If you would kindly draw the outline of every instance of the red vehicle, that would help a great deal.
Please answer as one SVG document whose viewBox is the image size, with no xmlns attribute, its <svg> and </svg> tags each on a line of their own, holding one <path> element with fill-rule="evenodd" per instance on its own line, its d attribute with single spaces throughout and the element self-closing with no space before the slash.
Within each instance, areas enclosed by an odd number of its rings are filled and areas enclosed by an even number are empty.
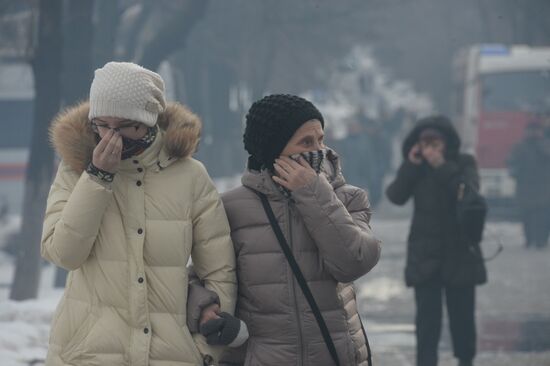
<svg viewBox="0 0 550 366">
<path fill-rule="evenodd" d="M 476 45 L 458 52 L 453 64 L 455 122 L 463 140 L 465 150 L 475 155 L 478 161 L 482 182 L 482 192 L 487 198 L 494 209 L 500 207 L 510 207 L 515 193 L 515 182 L 509 175 L 506 163 L 512 149 L 522 138 L 525 126 L 536 117 L 537 113 L 550 105 L 550 48 L 537 48 L 524 46 Z"/>
</svg>

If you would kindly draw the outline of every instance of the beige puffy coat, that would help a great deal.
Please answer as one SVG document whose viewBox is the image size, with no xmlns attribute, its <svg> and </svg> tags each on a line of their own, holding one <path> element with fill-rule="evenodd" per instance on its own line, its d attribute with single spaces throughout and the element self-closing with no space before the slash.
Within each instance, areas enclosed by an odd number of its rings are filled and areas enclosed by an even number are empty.
<svg viewBox="0 0 550 366">
<path fill-rule="evenodd" d="M 62 160 L 48 198 L 41 247 L 43 257 L 70 271 L 63 297 L 54 316 L 46 365 L 51 366 L 83 365 L 180 366 L 202 365 L 202 357 L 207 354 L 216 357 L 220 350 L 207 346 L 202 335 L 191 335 L 186 325 L 186 308 L 188 284 L 186 266 L 191 255 L 197 273 L 207 287 L 218 294 L 224 311 L 233 312 L 236 294 L 235 259 L 227 220 L 221 201 L 204 167 L 191 156 L 199 140 L 200 120 L 181 105 L 172 104 L 159 117 L 159 132 L 153 145 L 136 157 L 123 161 L 112 185 L 101 184 L 84 171 L 91 158 L 96 141 L 87 121 L 88 106 L 83 104 L 62 114 L 52 125 L 51 136 L 55 147 Z"/>
</svg>

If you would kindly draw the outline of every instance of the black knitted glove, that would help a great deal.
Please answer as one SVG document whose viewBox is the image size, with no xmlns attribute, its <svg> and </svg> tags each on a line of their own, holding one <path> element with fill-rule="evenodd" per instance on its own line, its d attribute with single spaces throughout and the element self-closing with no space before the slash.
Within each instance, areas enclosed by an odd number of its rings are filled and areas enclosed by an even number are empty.
<svg viewBox="0 0 550 366">
<path fill-rule="evenodd" d="M 243 344 L 248 338 L 248 331 L 245 323 L 239 319 L 227 313 L 223 312 L 219 314 L 220 318 L 209 320 L 200 326 L 200 331 L 202 335 L 206 337 L 207 343 L 211 345 L 222 345 L 232 347 L 237 347 Z"/>
</svg>

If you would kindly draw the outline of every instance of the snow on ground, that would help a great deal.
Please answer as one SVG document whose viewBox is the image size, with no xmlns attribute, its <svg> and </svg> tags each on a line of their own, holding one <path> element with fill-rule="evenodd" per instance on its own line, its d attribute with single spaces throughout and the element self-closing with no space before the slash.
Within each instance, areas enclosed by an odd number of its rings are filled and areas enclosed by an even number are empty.
<svg viewBox="0 0 550 366">
<path fill-rule="evenodd" d="M 52 265 L 44 264 L 39 291 L 39 299 L 17 302 L 9 300 L 9 292 L 14 272 L 14 259 L 0 250 L 0 366 L 40 365 L 32 361 L 43 360 L 46 356 L 51 318 L 62 295 L 62 290 L 52 288 L 55 270 Z M 0 226 L 0 248 L 4 247 L 8 239 L 19 229 L 21 221 L 20 217 L 10 216 Z"/>
<path fill-rule="evenodd" d="M 53 289 L 54 267 L 50 265 L 44 265 L 42 272 L 41 284 L 39 292 L 39 299 L 17 302 L 9 300 L 9 287 L 14 271 L 14 260 L 0 251 L 0 366 L 13 366 L 32 365 L 34 360 L 43 360 L 46 355 L 50 324 L 54 310 L 62 295 L 62 289 Z"/>
<path fill-rule="evenodd" d="M 11 366 L 28 365 L 32 360 L 45 358 L 47 349 L 46 346 L 48 341 L 51 318 L 57 304 L 61 295 L 61 291 L 58 293 L 36 300 L 17 302 L 6 300 L 0 302 L 0 364 L 3 366 Z"/>
<path fill-rule="evenodd" d="M 520 224 L 504 222 L 490 222 L 487 228 L 483 247 L 487 256 L 495 251 L 500 242 L 505 248 L 497 259 L 488 263 L 490 283 L 478 289 L 478 336 L 479 354 L 476 360 L 476 366 L 550 366 L 550 249 L 539 251 L 524 250 Z M 375 232 L 384 241 L 381 261 L 371 272 L 356 283 L 360 308 L 374 354 L 375 364 L 385 366 L 411 366 L 415 364 L 414 305 L 412 290 L 405 287 L 403 281 L 403 270 L 409 218 L 393 219 L 386 217 L 375 216 L 372 225 Z M 53 266 L 45 264 L 42 272 L 39 299 L 22 302 L 9 301 L 9 288 L 13 274 L 13 259 L 0 251 L 0 366 L 41 365 L 32 361 L 45 358 L 51 317 L 63 292 L 52 288 L 55 271 Z M 448 332 L 444 329 L 440 349 L 440 366 L 454 366 L 457 362 L 453 359 Z M 11 217 L 0 230 L 0 243 L 18 228 L 19 221 Z M 220 191 L 225 191 L 239 184 L 238 176 L 214 181 Z"/>
</svg>

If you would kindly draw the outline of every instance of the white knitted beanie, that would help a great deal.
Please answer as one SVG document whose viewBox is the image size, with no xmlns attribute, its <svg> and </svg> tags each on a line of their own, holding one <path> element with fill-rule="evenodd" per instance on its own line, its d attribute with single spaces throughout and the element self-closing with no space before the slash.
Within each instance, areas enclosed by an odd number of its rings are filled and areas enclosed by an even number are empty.
<svg viewBox="0 0 550 366">
<path fill-rule="evenodd" d="M 164 82 L 158 74 L 133 63 L 123 62 L 109 62 L 103 68 L 97 69 L 90 90 L 90 108 L 88 117 L 90 120 L 96 117 L 112 117 L 123 118 L 141 122 L 150 127 L 156 125 L 158 114 L 165 110 Z"/>
</svg>

